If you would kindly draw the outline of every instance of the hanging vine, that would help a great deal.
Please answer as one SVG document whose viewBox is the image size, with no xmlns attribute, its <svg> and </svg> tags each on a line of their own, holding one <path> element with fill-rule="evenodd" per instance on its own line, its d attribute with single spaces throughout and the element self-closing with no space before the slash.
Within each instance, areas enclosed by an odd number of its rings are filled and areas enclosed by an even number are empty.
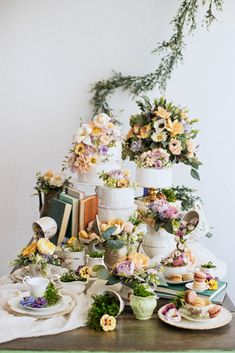
<svg viewBox="0 0 235 353">
<path fill-rule="evenodd" d="M 178 10 L 176 15 L 171 22 L 173 29 L 172 35 L 168 41 L 163 41 L 151 52 L 161 54 L 161 59 L 159 65 L 154 71 L 142 76 L 123 75 L 121 72 L 114 72 L 111 77 L 94 83 L 91 89 L 92 96 L 91 101 L 94 113 L 104 112 L 109 113 L 111 109 L 108 103 L 109 97 L 118 89 L 126 91 L 133 96 L 137 96 L 142 93 L 152 90 L 156 86 L 158 86 L 162 93 L 166 88 L 167 82 L 171 76 L 173 70 L 183 59 L 183 51 L 185 47 L 185 37 L 188 28 L 188 34 L 192 33 L 197 28 L 196 18 L 200 7 L 205 8 L 205 13 L 203 17 L 202 24 L 209 28 L 216 19 L 214 11 L 222 11 L 223 0 L 183 0 Z"/>
</svg>

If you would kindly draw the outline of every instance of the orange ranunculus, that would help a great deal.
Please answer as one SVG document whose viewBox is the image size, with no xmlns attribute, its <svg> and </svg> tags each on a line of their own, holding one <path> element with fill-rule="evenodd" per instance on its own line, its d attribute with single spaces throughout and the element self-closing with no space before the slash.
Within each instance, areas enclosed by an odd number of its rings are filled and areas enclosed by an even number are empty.
<svg viewBox="0 0 235 353">
<path fill-rule="evenodd" d="M 144 125 L 144 126 L 140 128 L 140 132 L 138 136 L 139 137 L 142 139 L 148 138 L 150 135 L 151 131 L 151 127 L 148 123 L 148 125 Z"/>
<path fill-rule="evenodd" d="M 167 110 L 160 106 L 159 106 L 157 110 L 157 111 L 154 112 L 154 115 L 164 119 L 169 119 L 171 114 L 171 113 L 167 111 Z"/>
<path fill-rule="evenodd" d="M 183 127 L 183 126 L 177 119 L 173 121 L 170 119 L 167 120 L 166 129 L 173 135 L 171 136 L 175 136 L 179 134 L 182 134 L 184 130 Z"/>
<path fill-rule="evenodd" d="M 37 248 L 37 242 L 33 241 L 35 242 L 33 242 L 22 250 L 22 256 L 26 256 L 25 257 L 32 255 L 36 252 Z"/>
</svg>

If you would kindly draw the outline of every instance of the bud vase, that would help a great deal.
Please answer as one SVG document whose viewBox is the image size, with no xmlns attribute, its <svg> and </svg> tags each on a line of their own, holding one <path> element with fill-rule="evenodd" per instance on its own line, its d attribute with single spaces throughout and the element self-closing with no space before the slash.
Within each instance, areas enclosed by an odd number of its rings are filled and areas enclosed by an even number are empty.
<svg viewBox="0 0 235 353">
<path fill-rule="evenodd" d="M 153 257 L 156 261 L 156 263 L 160 263 L 162 259 L 169 255 L 174 249 L 175 248 L 174 235 L 168 233 L 165 229 L 161 228 L 156 232 L 153 227 L 149 227 L 149 229 L 146 235 L 144 235 L 143 240 L 142 247 L 144 251 L 145 254 L 152 259 Z"/>
</svg>

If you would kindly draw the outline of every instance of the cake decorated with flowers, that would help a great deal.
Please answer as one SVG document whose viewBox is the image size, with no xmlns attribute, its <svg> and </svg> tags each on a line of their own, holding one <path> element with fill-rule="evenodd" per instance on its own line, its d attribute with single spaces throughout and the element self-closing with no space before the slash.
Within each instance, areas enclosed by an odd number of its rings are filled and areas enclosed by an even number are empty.
<svg viewBox="0 0 235 353">
<path fill-rule="evenodd" d="M 121 168 L 117 169 L 114 169 L 107 172 L 103 171 L 100 175 L 100 179 L 102 180 L 104 185 L 100 186 L 97 186 L 97 193 L 99 201 L 98 204 L 98 214 L 100 221 L 108 221 L 117 217 L 127 220 L 132 215 L 136 208 L 134 201 L 134 189 L 136 186 L 136 184 L 131 182 L 129 170 L 125 170 Z"/>
<path fill-rule="evenodd" d="M 102 113 L 97 115 L 90 121 L 86 123 L 82 122 L 73 139 L 73 146 L 70 150 L 71 154 L 68 159 L 67 164 L 71 171 L 77 175 L 78 182 L 82 183 L 86 183 L 94 185 L 102 185 L 102 180 L 98 177 L 102 171 L 107 171 L 118 168 L 120 167 L 121 155 L 121 135 L 120 126 L 112 120 L 113 119 L 106 114 Z"/>
</svg>

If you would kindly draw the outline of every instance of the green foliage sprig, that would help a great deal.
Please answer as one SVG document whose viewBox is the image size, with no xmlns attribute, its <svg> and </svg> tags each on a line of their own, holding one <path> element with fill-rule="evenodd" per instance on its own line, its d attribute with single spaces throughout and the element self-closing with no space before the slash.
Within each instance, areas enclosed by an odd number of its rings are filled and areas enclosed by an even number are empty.
<svg viewBox="0 0 235 353">
<path fill-rule="evenodd" d="M 60 277 L 61 282 L 68 282 L 81 281 L 85 282 L 88 281 L 84 278 L 83 278 L 74 272 L 75 271 L 70 270 L 66 272 L 61 276 L 61 279 Z"/>
<path fill-rule="evenodd" d="M 155 296 L 155 294 L 153 292 L 148 290 L 144 284 L 140 284 L 136 285 L 133 289 L 133 294 L 136 296 L 140 297 L 144 297 Z"/>
<path fill-rule="evenodd" d="M 93 95 L 91 101 L 94 113 L 103 112 L 110 113 L 111 109 L 108 103 L 108 99 L 116 90 L 120 88 L 124 91 L 129 92 L 132 96 L 137 96 L 144 92 L 151 91 L 157 84 L 162 93 L 166 88 L 167 82 L 170 78 L 173 71 L 177 64 L 183 61 L 183 51 L 185 48 L 185 35 L 188 28 L 188 34 L 191 34 L 197 27 L 196 18 L 201 6 L 206 8 L 205 14 L 203 17 L 202 24 L 209 28 L 216 19 L 214 12 L 214 8 L 217 12 L 222 10 L 223 0 L 183 0 L 180 5 L 176 15 L 171 22 L 173 28 L 173 32 L 170 39 L 161 43 L 151 52 L 161 54 L 161 59 L 159 65 L 154 71 L 141 76 L 125 75 L 119 72 L 114 72 L 112 76 L 108 79 L 101 80 L 93 84 L 91 91 Z"/>
<path fill-rule="evenodd" d="M 102 251 L 93 251 L 89 253 L 89 257 L 94 258 L 102 258 L 104 256 L 104 252 Z"/>
<path fill-rule="evenodd" d="M 87 325 L 88 327 L 97 331 L 102 331 L 102 330 L 100 323 L 100 318 L 105 314 L 107 314 L 111 316 L 116 317 L 119 312 L 119 303 L 117 299 L 109 294 L 106 294 L 102 295 L 95 295 L 92 297 L 94 301 L 88 313 Z"/>
<path fill-rule="evenodd" d="M 169 189 L 162 189 L 161 192 L 165 195 L 168 202 L 174 202 L 178 200 L 183 202 L 181 204 L 182 211 L 186 211 L 190 209 L 194 206 L 195 201 L 201 201 L 200 197 L 192 195 L 194 194 L 192 193 L 196 191 L 195 190 L 185 186 L 179 187 L 181 186 L 177 186 Z"/>
<path fill-rule="evenodd" d="M 51 282 L 47 285 L 46 292 L 45 291 L 44 297 L 46 300 L 49 306 L 57 304 L 61 298 L 60 294 L 59 296 L 58 288 Z"/>
</svg>

